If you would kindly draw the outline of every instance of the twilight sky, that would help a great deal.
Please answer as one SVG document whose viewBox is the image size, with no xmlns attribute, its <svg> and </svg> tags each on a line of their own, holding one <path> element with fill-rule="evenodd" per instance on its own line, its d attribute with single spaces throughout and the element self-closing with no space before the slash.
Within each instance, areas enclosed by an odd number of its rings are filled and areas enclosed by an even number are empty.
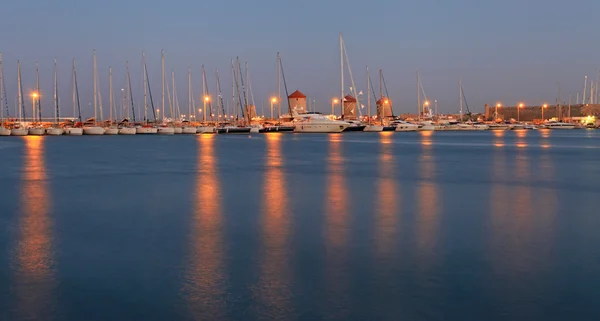
<svg viewBox="0 0 600 321">
<path fill-rule="evenodd" d="M 116 92 L 124 86 L 126 60 L 130 61 L 135 99 L 141 102 L 141 51 L 146 51 L 155 104 L 160 98 L 160 49 L 165 49 L 167 70 L 176 72 L 176 85 L 181 108 L 187 110 L 187 67 L 192 66 L 195 96 L 200 95 L 200 66 L 205 65 L 211 92 L 215 89 L 214 69 L 219 67 L 223 89 L 229 98 L 231 82 L 229 60 L 238 56 L 249 64 L 252 87 L 258 109 L 276 90 L 276 52 L 281 52 L 289 91 L 299 89 L 317 102 L 317 110 L 329 111 L 332 97 L 339 96 L 340 83 L 338 34 L 343 32 L 355 82 L 366 93 L 365 65 L 369 65 L 373 79 L 377 83 L 377 70 L 382 67 L 396 113 L 416 111 L 416 70 L 420 70 L 425 91 L 430 100 L 438 99 L 440 113 L 458 111 L 458 78 L 462 79 L 467 100 L 472 110 L 482 111 L 484 103 L 513 105 L 520 100 L 530 105 L 555 101 L 559 81 L 565 101 L 570 94 L 583 91 L 584 75 L 596 79 L 600 62 L 599 24 L 600 0 L 517 0 L 491 1 L 469 0 L 442 1 L 422 0 L 407 1 L 307 0 L 301 1 L 269 0 L 248 1 L 234 0 L 199 1 L 115 0 L 93 1 L 59 0 L 4 1 L 0 14 L 0 51 L 4 53 L 4 70 L 11 114 L 16 94 L 16 60 L 21 59 L 24 88 L 26 92 L 35 86 L 35 61 L 40 60 L 44 114 L 50 114 L 53 58 L 57 57 L 59 65 L 59 82 L 63 114 L 72 114 L 70 60 L 76 57 L 84 117 L 92 115 L 88 103 L 92 101 L 92 50 L 96 48 L 104 105 L 108 105 L 108 67 L 112 65 Z"/>
</svg>

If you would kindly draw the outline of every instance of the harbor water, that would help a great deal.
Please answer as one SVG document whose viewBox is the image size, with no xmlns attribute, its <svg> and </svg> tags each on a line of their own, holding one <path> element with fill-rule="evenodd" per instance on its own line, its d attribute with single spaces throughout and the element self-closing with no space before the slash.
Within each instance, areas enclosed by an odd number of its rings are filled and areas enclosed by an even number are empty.
<svg viewBox="0 0 600 321">
<path fill-rule="evenodd" d="M 575 130 L 565 131 L 533 130 L 519 131 L 308 134 L 296 134 L 79 137 L 7 137 L 0 140 L 0 320 L 533 320 L 600 320 L 600 307 L 597 303 L 600 284 L 600 131 Z"/>
</svg>

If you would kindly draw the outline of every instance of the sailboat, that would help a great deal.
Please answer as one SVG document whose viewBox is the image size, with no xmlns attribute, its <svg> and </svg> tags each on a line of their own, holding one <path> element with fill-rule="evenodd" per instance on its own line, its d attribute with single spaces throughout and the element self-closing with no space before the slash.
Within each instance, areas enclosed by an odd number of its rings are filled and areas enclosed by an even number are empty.
<svg viewBox="0 0 600 321">
<path fill-rule="evenodd" d="M 148 103 L 147 99 L 149 93 L 152 107 L 154 113 L 154 110 L 151 93 L 149 90 L 148 77 L 146 65 L 145 53 L 143 51 L 142 56 L 143 79 L 144 95 L 144 125 L 136 128 L 136 134 L 158 134 L 158 128 L 154 126 L 149 123 L 147 111 L 148 111 Z"/>
<path fill-rule="evenodd" d="M 162 104 L 161 106 L 163 114 L 163 119 L 166 112 L 165 107 L 165 73 L 164 56 L 164 52 L 165 51 L 161 50 L 161 65 L 162 97 Z M 175 132 L 172 121 L 166 125 L 161 123 L 157 129 L 157 133 L 161 135 L 173 135 Z M 172 75 L 173 79 L 173 96 L 175 96 L 174 79 L 174 71 Z M 171 118 L 173 118 L 173 110 L 171 107 Z"/>
<path fill-rule="evenodd" d="M 207 106 L 210 106 L 211 102 L 208 93 L 207 83 L 204 65 L 203 64 L 201 68 L 202 72 L 202 91 L 203 111 L 202 126 L 197 127 L 197 133 L 207 134 L 211 134 L 216 132 L 215 127 L 207 123 L 206 115 L 208 114 L 212 115 L 208 109 L 207 111 Z M 211 109 L 213 108 L 208 108 Z"/>
<path fill-rule="evenodd" d="M 193 97 L 191 83 L 191 68 L 188 67 L 188 120 L 192 111 L 192 99 Z M 191 125 L 189 121 L 185 119 L 182 124 L 182 134 L 196 134 L 198 130 L 197 128 Z"/>
<path fill-rule="evenodd" d="M 20 122 L 14 124 L 11 130 L 11 136 L 24 136 L 28 135 L 28 129 L 24 127 L 25 110 L 23 98 L 22 82 L 21 78 L 21 74 L 20 61 L 17 62 L 18 68 L 18 102 L 19 116 Z"/>
<path fill-rule="evenodd" d="M 76 74 L 75 59 L 73 59 L 72 66 L 72 73 L 73 81 L 72 96 L 74 112 L 75 115 L 75 109 L 77 109 L 78 117 L 78 122 L 73 125 L 75 126 L 65 128 L 65 134 L 72 136 L 81 136 L 83 133 L 83 128 L 81 127 L 82 123 L 80 103 L 80 99 L 79 97 L 77 79 Z"/>
<path fill-rule="evenodd" d="M 8 116 L 8 106 L 4 81 L 2 61 L 2 54 L 0 51 L 0 136 L 10 136 L 11 130 L 5 125 L 4 114 L 5 106 L 7 112 L 6 116 Z"/>
<path fill-rule="evenodd" d="M 64 129 L 59 126 L 59 101 L 58 94 L 57 71 L 57 66 L 56 59 L 54 59 L 54 95 L 53 93 L 54 99 L 54 122 L 52 126 L 46 129 L 46 134 L 53 136 L 59 136 L 64 134 Z"/>
<path fill-rule="evenodd" d="M 97 125 L 98 113 L 97 111 L 98 107 L 98 84 L 97 65 L 96 54 L 94 50 L 93 55 L 93 78 L 94 76 L 93 85 L 94 85 L 93 89 L 94 103 L 93 101 L 94 109 L 94 119 L 88 119 L 85 123 L 83 129 L 83 133 L 86 135 L 104 135 L 105 129 Z"/>
<path fill-rule="evenodd" d="M 119 128 L 119 135 L 135 135 L 137 131 L 136 126 L 132 125 L 128 117 L 122 120 L 121 124 Z M 128 95 L 129 101 L 131 105 L 131 109 L 133 116 L 133 122 L 135 122 L 135 111 L 133 98 L 132 93 L 130 75 L 128 62 L 126 62 L 126 76 L 127 86 L 128 90 L 126 94 L 122 92 L 124 96 Z M 126 97 L 123 97 L 124 102 L 123 103 L 123 109 L 128 101 L 127 101 Z"/>
<path fill-rule="evenodd" d="M 39 69 L 36 61 L 36 92 L 32 94 L 32 124 L 28 131 L 29 135 L 37 136 L 41 136 L 45 135 L 46 129 L 42 126 L 41 119 L 41 103 L 39 83 Z M 37 122 L 36 119 L 36 114 L 37 116 Z"/>
<path fill-rule="evenodd" d="M 109 67 L 109 126 L 104 128 L 104 134 L 107 135 L 118 135 L 119 133 L 119 128 L 113 124 L 113 109 L 115 108 L 114 99 L 114 95 L 112 77 L 112 67 Z M 115 113 L 116 115 L 116 110 Z"/>
</svg>

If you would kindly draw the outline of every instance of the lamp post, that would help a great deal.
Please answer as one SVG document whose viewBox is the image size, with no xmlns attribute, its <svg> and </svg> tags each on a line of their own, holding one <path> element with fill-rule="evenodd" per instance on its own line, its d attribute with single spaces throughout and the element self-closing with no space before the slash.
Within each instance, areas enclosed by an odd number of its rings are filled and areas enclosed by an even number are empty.
<svg viewBox="0 0 600 321">
<path fill-rule="evenodd" d="M 206 109 L 206 104 L 210 101 L 210 97 L 209 96 L 205 96 L 203 100 L 203 107 L 205 111 Z M 203 121 L 206 122 L 206 111 L 203 115 Z"/>
<path fill-rule="evenodd" d="M 518 105 L 517 114 L 517 122 L 520 122 L 520 109 L 524 107 L 524 105 L 525 104 L 521 103 Z"/>
<path fill-rule="evenodd" d="M 425 110 L 428 109 L 429 109 L 429 101 L 425 101 L 424 103 L 423 114 L 425 114 Z"/>
<path fill-rule="evenodd" d="M 157 119 L 158 118 L 162 123 L 162 120 L 160 116 L 160 109 L 157 109 L 156 111 L 158 115 Z"/>
<path fill-rule="evenodd" d="M 544 115 L 544 109 L 546 109 L 548 105 L 547 104 L 543 104 L 542 109 L 542 122 L 545 120 Z"/>
<path fill-rule="evenodd" d="M 274 119 L 274 115 L 273 104 L 277 102 L 277 98 L 273 97 L 271 99 L 271 103 L 270 107 L 271 117 L 269 117 L 273 120 Z"/>
<path fill-rule="evenodd" d="M 502 107 L 501 106 L 500 102 L 499 104 L 498 102 L 496 105 L 495 111 L 495 115 L 496 119 L 495 120 L 499 118 L 498 115 L 498 108 Z"/>
<path fill-rule="evenodd" d="M 337 104 L 339 102 L 338 99 L 334 98 L 335 99 L 332 99 L 331 111 L 332 115 L 335 115 L 334 108 L 335 104 Z"/>
<path fill-rule="evenodd" d="M 32 95 L 32 122 L 34 122 L 35 116 L 35 103 L 38 97 L 38 93 L 34 92 Z"/>
</svg>

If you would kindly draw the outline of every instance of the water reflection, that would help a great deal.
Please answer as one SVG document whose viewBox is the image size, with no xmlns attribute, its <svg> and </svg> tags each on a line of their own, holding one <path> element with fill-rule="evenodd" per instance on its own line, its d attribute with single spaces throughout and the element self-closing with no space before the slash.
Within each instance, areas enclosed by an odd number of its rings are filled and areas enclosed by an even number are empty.
<svg viewBox="0 0 600 321">
<path fill-rule="evenodd" d="M 394 240 L 397 233 L 398 209 L 399 195 L 395 177 L 394 164 L 393 144 L 391 144 L 391 136 L 394 132 L 380 132 L 380 139 L 379 176 L 376 201 L 377 200 L 376 234 L 375 236 L 376 244 L 376 250 L 380 260 L 387 260 L 392 259 Z"/>
<path fill-rule="evenodd" d="M 494 143 L 493 143 L 495 147 L 504 147 L 504 142 L 505 130 L 493 130 L 494 138 Z"/>
<path fill-rule="evenodd" d="M 16 248 L 15 267 L 15 293 L 17 301 L 15 307 L 16 319 L 31 320 L 45 319 L 49 318 L 54 307 L 53 293 L 56 285 L 55 278 L 52 238 L 52 222 L 48 212 L 50 201 L 48 191 L 46 169 L 44 158 L 44 136 L 25 136 L 25 150 L 21 197 L 22 210 L 19 222 L 19 240 Z"/>
<path fill-rule="evenodd" d="M 328 175 L 327 180 L 327 195 L 325 199 L 326 205 L 326 220 L 325 233 L 326 259 L 325 276 L 327 292 L 325 305 L 327 311 L 332 314 L 325 317 L 327 319 L 344 319 L 349 314 L 349 308 L 347 264 L 348 253 L 347 244 L 349 235 L 349 212 L 347 192 L 345 178 L 344 160 L 341 150 L 341 135 L 329 135 L 329 150 L 327 162 Z"/>
<path fill-rule="evenodd" d="M 523 129 L 521 130 L 515 130 L 516 138 L 516 146 L 519 148 L 525 148 L 528 146 L 526 137 L 527 139 L 528 130 Z"/>
<path fill-rule="evenodd" d="M 541 147 L 543 148 L 547 148 L 551 147 L 549 140 L 551 132 L 551 130 L 549 129 L 540 129 L 537 131 L 539 131 L 541 138 Z"/>
<path fill-rule="evenodd" d="M 196 202 L 192 225 L 192 239 L 189 269 L 187 273 L 185 291 L 187 300 L 194 318 L 199 320 L 218 319 L 223 319 L 225 306 L 223 250 L 221 199 L 220 183 L 216 171 L 217 160 L 214 150 L 214 135 L 199 135 L 198 140 L 198 164 L 196 186 L 195 190 Z"/>
<path fill-rule="evenodd" d="M 417 191 L 418 198 L 416 223 L 417 225 L 417 242 L 419 249 L 419 255 L 422 256 L 420 262 L 424 264 L 430 264 L 434 257 L 433 253 L 437 240 L 437 232 L 439 223 L 440 203 L 438 187 L 436 181 L 436 176 L 435 159 L 432 147 L 431 134 L 425 134 L 431 132 L 421 132 L 421 154 L 419 160 L 419 166 L 420 180 L 418 184 Z"/>
<path fill-rule="evenodd" d="M 290 287 L 292 267 L 289 263 L 288 243 L 290 231 L 290 216 L 286 186 L 286 178 L 283 169 L 283 157 L 281 140 L 282 134 L 278 133 L 265 134 L 267 146 L 265 177 L 263 185 L 263 215 L 261 219 L 263 252 L 259 283 L 256 289 L 256 295 L 259 301 L 258 312 L 261 317 L 271 320 L 289 320 L 291 305 L 291 291 Z"/>
</svg>

